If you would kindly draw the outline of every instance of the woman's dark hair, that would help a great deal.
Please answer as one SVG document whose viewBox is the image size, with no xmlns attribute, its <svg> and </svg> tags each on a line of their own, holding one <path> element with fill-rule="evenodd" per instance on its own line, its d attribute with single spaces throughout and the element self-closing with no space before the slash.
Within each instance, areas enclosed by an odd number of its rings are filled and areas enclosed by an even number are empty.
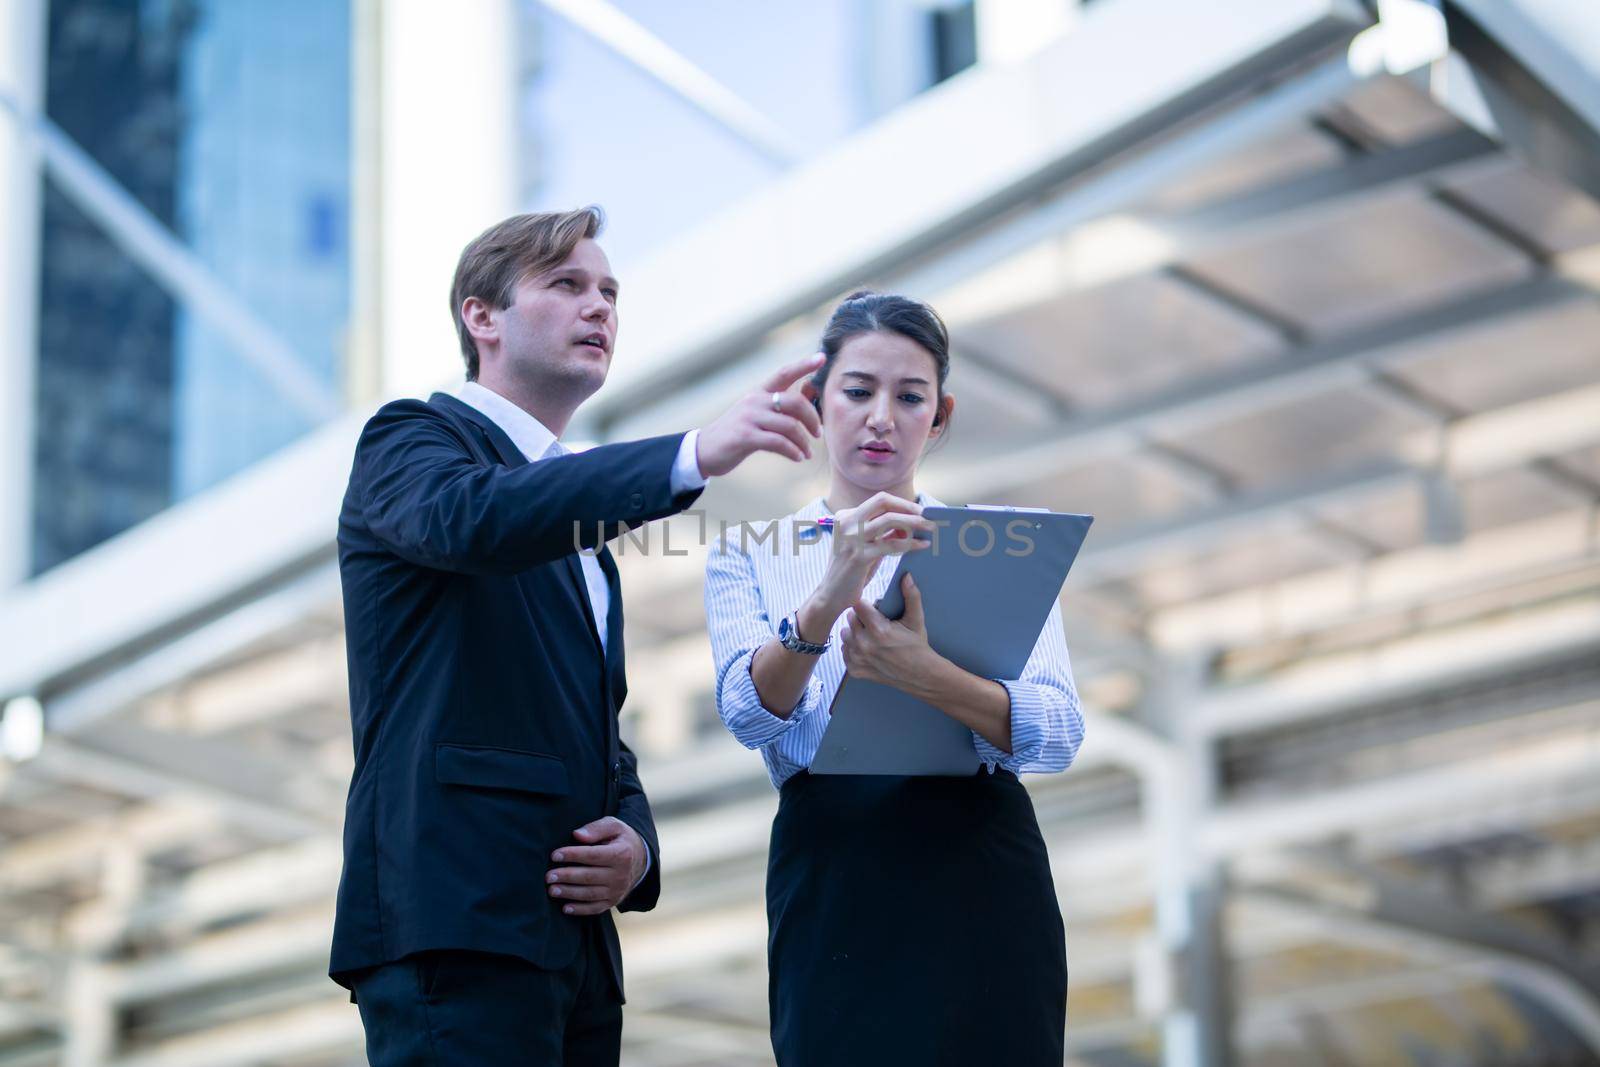
<svg viewBox="0 0 1600 1067">
<path fill-rule="evenodd" d="M 846 297 L 835 309 L 823 334 L 820 346 L 827 360 L 810 379 L 817 392 L 816 404 L 820 412 L 821 394 L 837 355 L 847 341 L 862 334 L 874 332 L 896 333 L 916 343 L 930 354 L 937 367 L 936 405 L 942 399 L 950 363 L 948 330 L 940 317 L 929 305 L 901 295 L 858 290 Z M 939 426 L 943 415 L 936 413 L 934 423 Z"/>
</svg>

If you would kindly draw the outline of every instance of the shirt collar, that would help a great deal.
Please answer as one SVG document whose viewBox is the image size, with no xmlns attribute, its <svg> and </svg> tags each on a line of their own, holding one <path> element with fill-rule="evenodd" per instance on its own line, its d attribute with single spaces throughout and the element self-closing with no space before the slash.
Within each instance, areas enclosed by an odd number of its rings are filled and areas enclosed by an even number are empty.
<svg viewBox="0 0 1600 1067">
<path fill-rule="evenodd" d="M 506 398 L 475 381 L 467 381 L 456 392 L 455 396 L 487 417 L 503 430 L 528 461 L 542 460 L 558 438 L 533 416 Z"/>
</svg>

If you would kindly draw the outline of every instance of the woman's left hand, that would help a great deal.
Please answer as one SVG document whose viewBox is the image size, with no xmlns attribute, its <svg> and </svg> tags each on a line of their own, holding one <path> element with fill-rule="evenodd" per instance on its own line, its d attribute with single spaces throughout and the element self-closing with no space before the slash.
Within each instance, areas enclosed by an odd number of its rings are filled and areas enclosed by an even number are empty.
<svg viewBox="0 0 1600 1067">
<path fill-rule="evenodd" d="M 900 620 L 890 620 L 863 598 L 847 614 L 840 636 L 841 650 L 848 675 L 911 692 L 926 675 L 935 654 L 928 643 L 921 595 L 909 573 L 902 580 L 905 609 Z"/>
</svg>

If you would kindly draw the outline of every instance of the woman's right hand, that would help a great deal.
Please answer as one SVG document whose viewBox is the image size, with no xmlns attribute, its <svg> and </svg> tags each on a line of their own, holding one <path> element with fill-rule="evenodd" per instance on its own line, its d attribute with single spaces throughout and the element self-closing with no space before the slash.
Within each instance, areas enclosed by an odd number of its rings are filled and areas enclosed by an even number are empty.
<svg viewBox="0 0 1600 1067">
<path fill-rule="evenodd" d="M 832 533 L 832 554 L 828 569 L 811 599 L 812 604 L 831 622 L 856 603 L 879 563 L 886 557 L 918 551 L 931 547 L 931 541 L 915 538 L 917 532 L 935 533 L 935 524 L 922 516 L 922 505 L 881 491 L 858 506 L 837 513 Z"/>
</svg>

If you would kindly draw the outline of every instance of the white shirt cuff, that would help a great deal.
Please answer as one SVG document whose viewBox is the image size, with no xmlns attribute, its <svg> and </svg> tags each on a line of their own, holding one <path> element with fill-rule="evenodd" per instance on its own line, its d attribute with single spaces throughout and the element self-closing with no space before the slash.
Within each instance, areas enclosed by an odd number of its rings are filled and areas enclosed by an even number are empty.
<svg viewBox="0 0 1600 1067">
<path fill-rule="evenodd" d="M 699 429 L 692 429 L 684 436 L 674 463 L 670 478 L 670 489 L 674 496 L 690 491 L 703 489 L 709 481 L 700 471 L 696 453 Z"/>
</svg>

